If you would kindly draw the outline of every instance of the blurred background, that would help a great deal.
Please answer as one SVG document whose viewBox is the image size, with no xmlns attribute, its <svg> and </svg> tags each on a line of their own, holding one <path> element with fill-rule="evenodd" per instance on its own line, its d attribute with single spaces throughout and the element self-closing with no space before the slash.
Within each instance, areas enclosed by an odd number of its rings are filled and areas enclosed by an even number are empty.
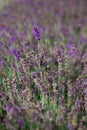
<svg viewBox="0 0 87 130">
<path fill-rule="evenodd" d="M 2 9 L 4 5 L 9 3 L 11 0 L 0 0 L 0 11 Z"/>
</svg>

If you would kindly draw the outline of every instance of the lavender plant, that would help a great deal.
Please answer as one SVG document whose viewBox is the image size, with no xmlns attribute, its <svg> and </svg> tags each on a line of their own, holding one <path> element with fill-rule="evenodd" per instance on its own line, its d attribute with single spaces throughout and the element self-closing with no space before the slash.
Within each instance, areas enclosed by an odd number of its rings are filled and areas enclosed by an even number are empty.
<svg viewBox="0 0 87 130">
<path fill-rule="evenodd" d="M 87 12 L 86 7 L 86 1 L 66 0 L 68 1 L 48 0 L 44 1 L 38 0 L 33 1 L 25 0 L 13 0 L 7 5 L 5 5 L 0 13 L 0 130 L 87 130 L 87 35 L 86 37 L 87 29 L 87 20 L 86 16 Z"/>
</svg>

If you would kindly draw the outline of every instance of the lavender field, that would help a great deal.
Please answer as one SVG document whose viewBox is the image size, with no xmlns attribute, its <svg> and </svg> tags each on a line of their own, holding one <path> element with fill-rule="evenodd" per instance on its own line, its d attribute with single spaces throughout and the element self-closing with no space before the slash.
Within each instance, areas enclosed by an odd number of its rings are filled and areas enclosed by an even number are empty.
<svg viewBox="0 0 87 130">
<path fill-rule="evenodd" d="M 0 4 L 0 42 L 0 130 L 87 130 L 87 1 L 85 0 L 12 0 L 6 5 L 4 0 L 3 0 L 4 4 Z"/>
</svg>

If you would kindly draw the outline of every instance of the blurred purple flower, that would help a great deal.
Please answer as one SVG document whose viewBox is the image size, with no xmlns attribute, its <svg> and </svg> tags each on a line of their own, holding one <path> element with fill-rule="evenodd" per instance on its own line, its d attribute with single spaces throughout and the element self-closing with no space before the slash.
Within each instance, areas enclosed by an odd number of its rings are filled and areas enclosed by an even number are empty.
<svg viewBox="0 0 87 130">
<path fill-rule="evenodd" d="M 84 82 L 85 85 L 87 85 L 87 79 L 85 79 Z"/>
<path fill-rule="evenodd" d="M 74 47 L 71 43 L 67 43 L 66 46 L 67 50 L 68 48 L 70 52 L 70 56 L 72 57 L 76 55 L 77 54 L 77 50 L 75 46 Z"/>
<path fill-rule="evenodd" d="M 0 65 L 4 64 L 3 63 L 1 59 L 0 61 Z"/>
<path fill-rule="evenodd" d="M 72 128 L 73 127 L 69 124 L 66 125 L 67 130 L 71 130 Z"/>
<path fill-rule="evenodd" d="M 76 55 L 77 53 L 77 49 L 74 47 L 72 47 L 71 50 L 71 55 L 72 57 Z"/>
<path fill-rule="evenodd" d="M 7 111 L 9 110 L 9 106 L 7 104 L 4 109 Z"/>
<path fill-rule="evenodd" d="M 3 15 L 5 18 L 8 17 L 8 13 L 4 12 L 6 13 L 3 13 Z"/>
<path fill-rule="evenodd" d="M 72 45 L 70 44 L 72 43 L 67 43 L 66 46 L 66 48 L 70 49 Z"/>
<path fill-rule="evenodd" d="M 14 48 L 13 48 L 12 52 L 16 59 L 19 59 L 20 55 L 20 52 L 16 50 L 18 49 Z"/>
<path fill-rule="evenodd" d="M 37 76 L 36 72 L 32 72 L 31 74 L 33 78 L 36 78 L 36 74 Z"/>
<path fill-rule="evenodd" d="M 3 46 L 3 44 L 0 40 L 0 46 Z"/>
<path fill-rule="evenodd" d="M 11 109 L 12 107 L 13 109 L 13 104 L 10 102 L 8 102 L 4 107 L 4 108 L 6 111 L 10 111 Z"/>
<path fill-rule="evenodd" d="M 21 116 L 18 120 L 18 124 L 21 126 L 23 126 L 24 122 L 24 120 Z"/>
<path fill-rule="evenodd" d="M 12 44 L 15 40 L 15 39 L 12 35 L 9 39 Z"/>
<path fill-rule="evenodd" d="M 33 30 L 32 31 L 36 40 L 40 40 L 41 39 L 40 34 L 40 32 L 38 26 L 33 26 Z"/>
</svg>

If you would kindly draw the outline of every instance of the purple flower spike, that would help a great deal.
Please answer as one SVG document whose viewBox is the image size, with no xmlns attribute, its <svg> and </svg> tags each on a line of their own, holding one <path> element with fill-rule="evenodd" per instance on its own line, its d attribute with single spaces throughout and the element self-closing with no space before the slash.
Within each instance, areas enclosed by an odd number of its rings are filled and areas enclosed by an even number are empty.
<svg viewBox="0 0 87 130">
<path fill-rule="evenodd" d="M 16 59 L 19 59 L 20 55 L 20 52 L 16 50 L 18 49 L 14 48 L 12 51 L 12 52 Z"/>
<path fill-rule="evenodd" d="M 33 26 L 33 31 L 32 31 L 36 40 L 40 40 L 41 39 L 40 34 L 40 32 L 38 26 Z"/>
</svg>

